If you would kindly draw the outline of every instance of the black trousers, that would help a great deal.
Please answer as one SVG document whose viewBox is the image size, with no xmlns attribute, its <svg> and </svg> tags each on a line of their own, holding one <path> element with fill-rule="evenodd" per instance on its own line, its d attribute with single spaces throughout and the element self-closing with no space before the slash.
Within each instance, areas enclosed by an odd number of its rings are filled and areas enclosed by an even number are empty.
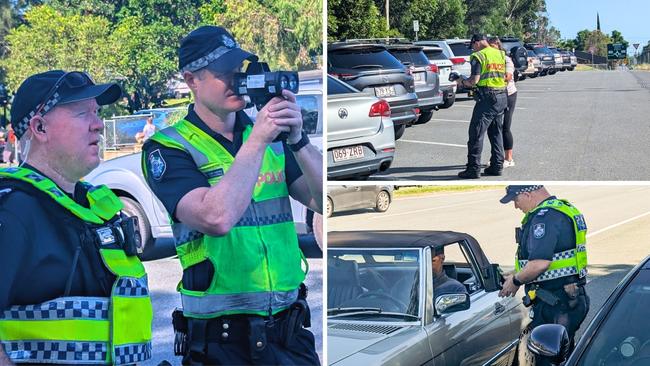
<svg viewBox="0 0 650 366">
<path fill-rule="evenodd" d="M 503 139 L 502 132 L 504 111 L 507 105 L 507 95 L 505 91 L 496 92 L 484 91 L 479 91 L 477 103 L 475 105 L 470 123 L 468 133 L 469 137 L 468 144 L 468 157 L 467 168 L 471 170 L 479 171 L 481 165 L 480 160 L 483 147 L 483 141 L 486 131 L 491 145 L 491 153 L 490 164 L 497 169 L 502 169 L 504 157 Z"/>
<path fill-rule="evenodd" d="M 513 150 L 513 136 L 511 131 L 512 117 L 515 109 L 517 97 L 517 91 L 513 94 L 507 96 L 507 106 L 504 112 L 503 129 L 503 144 L 505 150 Z"/>
<path fill-rule="evenodd" d="M 590 300 L 583 287 L 580 287 L 579 294 L 576 299 L 572 300 L 561 289 L 553 293 L 560 298 L 560 302 L 556 305 L 552 306 L 541 301 L 536 301 L 533 307 L 534 314 L 531 322 L 529 326 L 532 329 L 537 326 L 543 324 L 556 324 L 563 325 L 566 329 L 572 345 L 574 343 L 575 334 L 586 317 L 589 310 Z"/>
</svg>

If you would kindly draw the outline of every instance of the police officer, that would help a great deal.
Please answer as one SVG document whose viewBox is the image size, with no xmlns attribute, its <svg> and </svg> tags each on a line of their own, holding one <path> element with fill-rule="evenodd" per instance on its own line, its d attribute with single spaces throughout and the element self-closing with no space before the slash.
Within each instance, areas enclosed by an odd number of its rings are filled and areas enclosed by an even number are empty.
<svg viewBox="0 0 650 366">
<path fill-rule="evenodd" d="M 55 70 L 37 74 L 26 79 L 18 89 L 11 108 L 11 123 L 22 146 L 23 162 L 20 167 L 0 169 L 0 264 L 0 340 L 5 352 L 0 347 L 0 364 L 14 363 L 49 364 L 130 364 L 151 358 L 151 332 L 152 310 L 144 267 L 135 255 L 137 222 L 121 214 L 122 203 L 106 186 L 92 186 L 79 180 L 99 164 L 99 140 L 104 124 L 97 114 L 100 106 L 115 102 L 122 93 L 117 84 L 96 85 L 86 73 Z"/>
<path fill-rule="evenodd" d="M 176 353 L 184 355 L 183 364 L 319 364 L 312 333 L 306 329 L 310 319 L 303 282 L 308 267 L 299 248 L 291 212 L 290 195 L 318 213 L 322 208 L 322 156 L 302 131 L 302 118 L 295 96 L 287 91 L 267 103 L 258 113 L 254 124 L 244 112 L 246 101 L 232 91 L 232 78 L 246 60 L 256 60 L 256 56 L 243 50 L 223 27 L 203 26 L 193 31 L 181 41 L 179 52 L 179 68 L 194 96 L 195 104 L 189 107 L 187 116 L 172 127 L 159 131 L 143 146 L 143 162 L 147 182 L 172 216 L 176 247 L 183 270 L 181 285 L 182 313 L 174 312 L 175 328 L 177 332 Z M 281 132 L 290 132 L 286 142 L 273 142 Z"/>
<path fill-rule="evenodd" d="M 484 175 L 500 176 L 502 172 L 504 157 L 502 134 L 503 116 L 507 103 L 505 75 L 505 58 L 502 51 L 490 47 L 485 36 L 474 34 L 471 39 L 471 46 L 474 51 L 470 57 L 472 70 L 470 79 L 458 79 L 457 83 L 464 88 L 470 88 L 477 86 L 476 102 L 469 127 L 468 154 L 468 161 L 465 170 L 458 173 L 459 178 L 466 179 L 475 179 L 480 177 L 480 161 L 483 145 L 483 140 L 486 130 L 491 144 L 491 153 L 490 166 L 484 170 Z"/>
<path fill-rule="evenodd" d="M 525 285 L 526 295 L 523 303 L 528 306 L 532 305 L 530 329 L 542 324 L 554 323 L 562 325 L 566 328 L 572 345 L 576 332 L 585 318 L 589 308 L 589 298 L 585 291 L 587 270 L 586 239 L 587 228 L 584 217 L 577 208 L 567 201 L 551 196 L 543 186 L 539 185 L 506 187 L 506 195 L 499 201 L 504 204 L 514 200 L 515 208 L 520 209 L 525 215 L 522 221 L 522 227 L 516 229 L 516 237 L 518 245 L 514 274 L 506 277 L 499 296 L 514 296 L 520 286 Z"/>
</svg>

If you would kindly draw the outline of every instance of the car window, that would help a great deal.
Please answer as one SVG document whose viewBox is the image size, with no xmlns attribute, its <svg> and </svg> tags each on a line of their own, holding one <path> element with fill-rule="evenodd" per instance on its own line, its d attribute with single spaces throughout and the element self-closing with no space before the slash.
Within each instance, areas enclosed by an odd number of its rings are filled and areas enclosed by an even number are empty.
<svg viewBox="0 0 650 366">
<path fill-rule="evenodd" d="M 319 97 L 315 95 L 297 95 L 296 98 L 297 104 L 300 106 L 303 120 L 303 129 L 308 135 L 317 134 L 322 134 L 322 126 L 319 125 L 319 114 L 320 110 L 319 105 Z"/>
<path fill-rule="evenodd" d="M 535 52 L 531 50 L 527 50 L 527 52 L 528 56 L 532 57 L 536 57 L 536 56 Z"/>
<path fill-rule="evenodd" d="M 358 91 L 350 86 L 339 81 L 331 77 L 328 77 L 327 91 L 328 95 L 335 95 L 340 94 L 353 93 L 358 92 Z"/>
<path fill-rule="evenodd" d="M 384 49 L 378 49 L 362 49 L 328 52 L 328 62 L 332 67 L 349 68 L 353 68 L 362 71 L 365 69 L 403 69 L 404 66 L 397 59 Z"/>
<path fill-rule="evenodd" d="M 449 45 L 452 50 L 452 51 L 456 57 L 463 56 L 469 56 L 473 52 L 469 47 L 469 43 L 451 43 Z"/>
<path fill-rule="evenodd" d="M 423 52 L 425 53 L 426 57 L 430 60 L 448 60 L 448 58 L 444 53 L 442 50 L 424 50 Z"/>
<path fill-rule="evenodd" d="M 416 249 L 353 249 L 329 248 L 328 253 L 328 309 L 361 307 L 366 308 L 379 308 L 384 311 L 419 315 L 420 289 L 420 251 Z M 383 321 L 382 317 L 378 316 L 371 320 Z M 394 321 L 394 318 L 385 318 L 385 321 Z"/>
<path fill-rule="evenodd" d="M 650 270 L 641 270 L 623 292 L 608 314 L 580 359 L 578 365 L 647 365 L 650 348 L 650 332 L 648 332 L 648 309 L 650 309 Z"/>
<path fill-rule="evenodd" d="M 455 243 L 444 246 L 444 253 L 445 257 L 443 267 L 447 276 L 448 277 L 461 283 L 466 289 L 469 294 L 477 292 L 482 289 L 482 285 L 476 274 L 476 267 L 470 257 L 469 252 L 465 246 L 458 243 Z"/>
<path fill-rule="evenodd" d="M 509 54 L 512 48 L 521 46 L 522 45 L 518 42 L 502 42 L 503 47 L 506 51 Z"/>
<path fill-rule="evenodd" d="M 421 50 L 409 49 L 411 50 L 391 50 L 390 53 L 403 63 L 408 65 L 419 66 L 425 66 L 429 65 L 429 60 Z"/>
</svg>

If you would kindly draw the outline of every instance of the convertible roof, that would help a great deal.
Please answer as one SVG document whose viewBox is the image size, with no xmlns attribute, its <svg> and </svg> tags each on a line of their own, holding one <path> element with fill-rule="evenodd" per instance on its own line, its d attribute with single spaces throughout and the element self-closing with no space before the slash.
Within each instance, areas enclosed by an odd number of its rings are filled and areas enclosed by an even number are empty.
<svg viewBox="0 0 650 366">
<path fill-rule="evenodd" d="M 462 241 L 466 241 L 482 269 L 489 266 L 489 262 L 482 249 L 476 239 L 469 234 L 465 233 L 450 231 L 425 231 L 403 230 L 381 230 L 379 231 L 340 231 L 328 232 L 327 241 L 328 248 L 383 248 L 388 249 L 392 248 L 405 247 L 419 248 L 430 247 L 440 247 L 450 244 Z"/>
</svg>

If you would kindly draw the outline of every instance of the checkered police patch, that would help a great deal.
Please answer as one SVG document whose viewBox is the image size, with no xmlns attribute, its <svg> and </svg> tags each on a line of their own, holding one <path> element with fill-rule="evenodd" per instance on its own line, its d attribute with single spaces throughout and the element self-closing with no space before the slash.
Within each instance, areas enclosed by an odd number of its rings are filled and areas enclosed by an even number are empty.
<svg viewBox="0 0 650 366">
<path fill-rule="evenodd" d="M 159 181 L 162 177 L 166 169 L 166 163 L 161 154 L 158 148 L 149 154 L 148 161 L 148 167 L 153 178 L 155 180 Z"/>
<path fill-rule="evenodd" d="M 545 234 L 545 224 L 543 223 L 537 223 L 539 224 L 535 224 L 533 228 L 533 235 L 535 239 L 541 239 Z"/>
<path fill-rule="evenodd" d="M 587 230 L 587 227 L 586 223 L 582 214 L 574 216 L 574 217 L 576 224 L 578 230 L 581 231 Z"/>
</svg>

